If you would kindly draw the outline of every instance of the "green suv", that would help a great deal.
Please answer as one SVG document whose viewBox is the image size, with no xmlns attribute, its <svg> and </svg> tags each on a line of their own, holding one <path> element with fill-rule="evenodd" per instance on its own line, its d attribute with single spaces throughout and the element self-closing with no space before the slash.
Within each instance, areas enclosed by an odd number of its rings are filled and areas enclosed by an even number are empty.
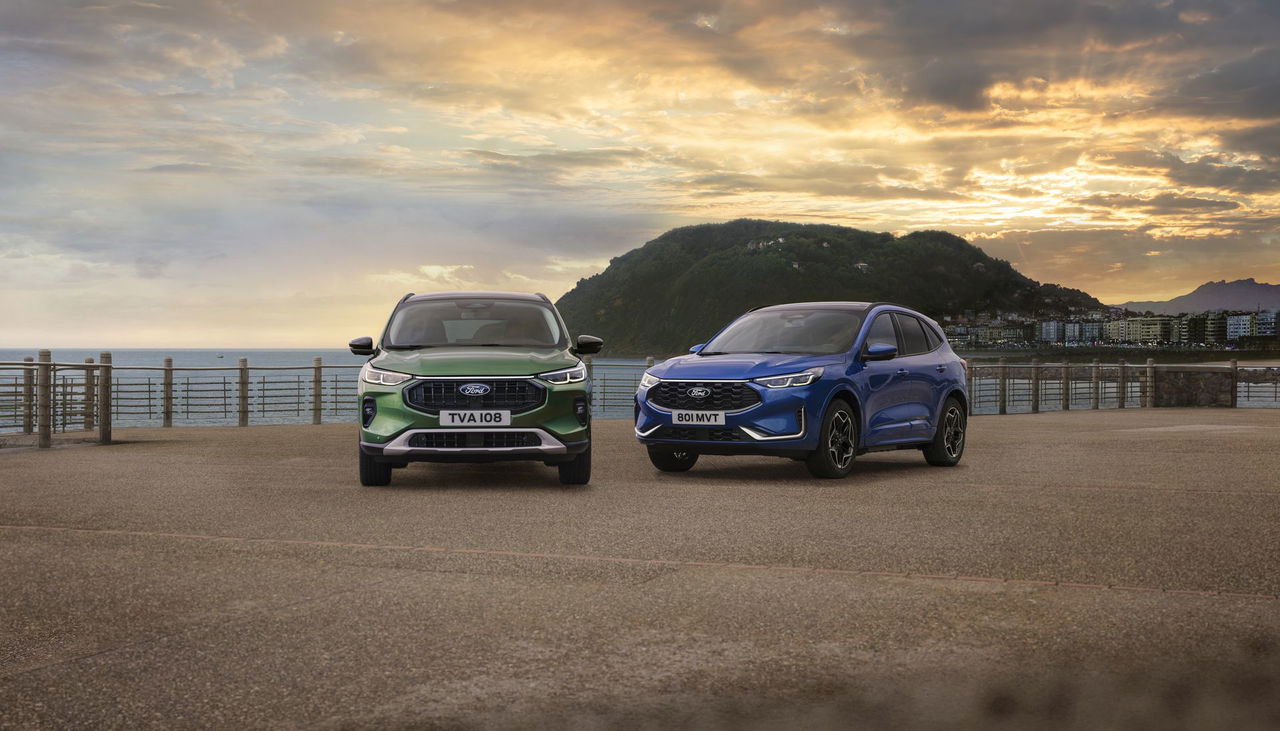
<svg viewBox="0 0 1280 731">
<path fill-rule="evenodd" d="M 591 473 L 590 424 L 590 379 L 580 356 L 599 352 L 603 340 L 583 334 L 571 345 L 562 318 L 546 296 L 501 292 L 449 292 L 404 296 L 394 310 L 377 346 L 369 336 L 355 339 L 348 344 L 353 354 L 373 356 L 360 371 L 358 392 L 360 411 L 359 477 L 363 486 L 389 485 L 393 468 L 404 467 L 411 461 L 450 462 L 484 462 L 531 459 L 558 466 L 562 484 L 586 485 Z"/>
</svg>

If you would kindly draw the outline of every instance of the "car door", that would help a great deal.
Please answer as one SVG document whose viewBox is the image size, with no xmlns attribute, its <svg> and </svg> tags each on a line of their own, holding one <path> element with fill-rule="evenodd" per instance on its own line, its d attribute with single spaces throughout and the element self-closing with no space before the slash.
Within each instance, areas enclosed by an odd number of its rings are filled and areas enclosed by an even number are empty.
<svg viewBox="0 0 1280 731">
<path fill-rule="evenodd" d="M 906 370 L 901 363 L 901 357 L 883 361 L 867 361 L 862 365 L 867 390 L 864 406 L 866 417 L 864 445 L 872 446 L 911 439 L 911 423 L 913 410 L 906 398 L 906 392 L 901 388 Z M 863 347 L 881 343 L 890 344 L 901 349 L 901 345 L 892 313 L 885 312 L 878 315 L 870 324 Z"/>
<path fill-rule="evenodd" d="M 933 430 L 934 394 L 937 386 L 939 373 L 935 371 L 936 361 L 931 352 L 932 348 L 921 321 L 916 317 L 903 313 L 894 313 L 900 342 L 897 373 L 901 381 L 894 387 L 900 390 L 903 403 L 900 413 L 909 423 L 906 432 L 913 438 L 929 437 Z"/>
</svg>

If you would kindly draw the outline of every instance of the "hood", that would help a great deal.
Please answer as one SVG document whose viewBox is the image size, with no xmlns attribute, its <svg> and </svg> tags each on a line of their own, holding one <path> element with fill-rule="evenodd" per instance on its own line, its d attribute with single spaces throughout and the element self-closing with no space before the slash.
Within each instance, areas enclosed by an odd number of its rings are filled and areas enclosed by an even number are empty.
<svg viewBox="0 0 1280 731">
<path fill-rule="evenodd" d="M 658 378 L 695 380 L 704 379 L 748 379 L 793 373 L 817 366 L 837 365 L 843 363 L 843 355 L 740 354 L 702 356 L 692 354 L 673 358 L 651 368 L 649 372 Z"/>
<path fill-rule="evenodd" d="M 383 351 L 369 362 L 376 368 L 421 376 L 508 376 L 531 375 L 575 366 L 580 360 L 565 350 L 531 350 L 526 348 L 472 347 L 440 347 L 406 350 Z"/>
</svg>

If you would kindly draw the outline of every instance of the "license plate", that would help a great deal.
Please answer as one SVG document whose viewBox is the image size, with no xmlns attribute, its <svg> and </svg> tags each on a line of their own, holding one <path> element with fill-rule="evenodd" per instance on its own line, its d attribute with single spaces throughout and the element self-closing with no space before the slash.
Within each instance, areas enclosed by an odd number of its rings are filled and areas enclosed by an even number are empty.
<svg viewBox="0 0 1280 731">
<path fill-rule="evenodd" d="M 721 426 L 725 425 L 725 412 L 721 411 L 672 411 L 672 416 L 673 424 L 680 425 L 712 425 Z"/>
<path fill-rule="evenodd" d="M 476 426 L 509 426 L 511 422 L 511 414 L 510 410 L 498 411 L 467 410 L 463 411 L 441 410 L 439 417 L 441 426 L 461 427 Z"/>
</svg>

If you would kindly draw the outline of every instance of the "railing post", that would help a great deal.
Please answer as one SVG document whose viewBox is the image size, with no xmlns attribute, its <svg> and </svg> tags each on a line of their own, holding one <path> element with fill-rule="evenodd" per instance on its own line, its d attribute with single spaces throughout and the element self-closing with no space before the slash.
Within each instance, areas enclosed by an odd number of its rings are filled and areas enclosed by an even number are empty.
<svg viewBox="0 0 1280 731">
<path fill-rule="evenodd" d="M 53 369 L 50 363 L 52 353 L 48 350 L 39 350 L 38 357 L 36 394 L 37 398 L 37 418 L 38 448 L 51 448 L 53 411 L 52 408 L 52 385 Z"/>
<path fill-rule="evenodd" d="M 238 380 L 238 425 L 244 427 L 248 425 L 249 421 L 249 378 L 248 359 L 243 357 L 238 360 L 239 371 Z"/>
<path fill-rule="evenodd" d="M 95 377 L 96 369 L 91 366 L 95 363 L 94 358 L 85 358 L 86 367 L 84 373 L 84 403 L 83 426 L 85 431 L 90 431 L 94 428 L 95 390 Z"/>
<path fill-rule="evenodd" d="M 1041 377 L 1040 360 L 1034 357 L 1031 362 L 1031 409 L 1032 413 L 1038 413 L 1040 409 L 1041 393 Z"/>
<path fill-rule="evenodd" d="M 1155 407 L 1156 393 L 1156 385 L 1155 381 L 1156 375 L 1155 366 L 1155 362 L 1153 358 L 1148 358 L 1146 362 L 1146 374 L 1143 391 L 1144 391 L 1143 405 L 1146 409 Z"/>
<path fill-rule="evenodd" d="M 588 379 L 593 381 L 594 377 L 593 358 L 591 355 L 586 355 L 583 359 L 587 372 Z"/>
<path fill-rule="evenodd" d="M 999 358 L 998 391 L 998 413 L 1001 415 L 1007 414 L 1008 376 L 1008 372 L 1007 359 L 1004 357 Z"/>
<path fill-rule="evenodd" d="M 1127 397 L 1127 365 L 1124 359 L 1118 360 L 1118 389 L 1119 395 L 1118 408 L 1125 409 Z"/>
<path fill-rule="evenodd" d="M 1100 366 L 1100 360 L 1095 358 L 1092 362 L 1091 371 L 1091 408 L 1095 410 L 1100 409 L 1101 393 Z"/>
<path fill-rule="evenodd" d="M 1069 363 L 1065 361 L 1061 365 L 1062 390 L 1061 392 L 1061 407 L 1063 411 L 1070 410 L 1071 407 L 1072 375 Z"/>
<path fill-rule="evenodd" d="M 36 379 L 36 371 L 33 365 L 26 365 L 23 370 L 22 400 L 23 422 L 23 434 L 31 434 L 34 430 L 36 403 L 35 399 L 36 395 L 35 383 Z M 27 356 L 23 358 L 25 364 L 34 364 L 34 357 Z"/>
<path fill-rule="evenodd" d="M 313 362 L 312 393 L 312 423 L 318 425 L 322 423 L 322 357 L 314 357 Z"/>
<path fill-rule="evenodd" d="M 1239 368 L 1237 359 L 1231 359 L 1229 363 L 1231 374 L 1231 384 L 1230 401 L 1232 409 L 1238 407 Z"/>
<path fill-rule="evenodd" d="M 99 358 L 98 428 L 100 444 L 110 444 L 112 439 L 112 356 L 110 352 L 101 352 Z"/>
<path fill-rule="evenodd" d="M 173 361 L 172 357 L 165 357 L 164 361 L 162 403 L 162 425 L 167 428 L 173 426 L 174 399 L 174 380 Z"/>
</svg>

